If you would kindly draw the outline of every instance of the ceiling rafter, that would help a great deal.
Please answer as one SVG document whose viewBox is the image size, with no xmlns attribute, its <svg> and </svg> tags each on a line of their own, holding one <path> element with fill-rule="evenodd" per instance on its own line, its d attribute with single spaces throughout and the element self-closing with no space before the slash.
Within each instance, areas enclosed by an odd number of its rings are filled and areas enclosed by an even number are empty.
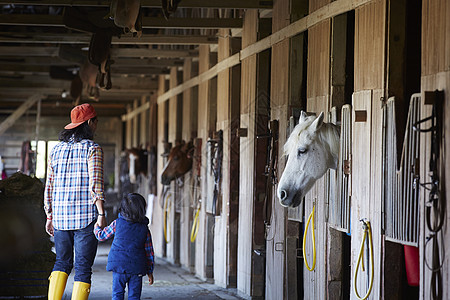
<svg viewBox="0 0 450 300">
<path fill-rule="evenodd" d="M 146 34 L 139 38 L 124 36 L 120 37 L 113 37 L 112 42 L 113 45 L 151 45 L 155 44 L 162 45 L 190 45 L 213 44 L 217 44 L 219 39 L 215 36 L 189 35 L 190 36 L 182 35 L 160 35 L 154 34 L 150 35 Z M 0 32 L 0 43 L 36 43 L 59 44 L 89 44 L 91 38 L 91 34 L 72 34 L 62 33 L 58 34 L 54 33 L 47 33 L 43 32 L 38 34 L 11 32 Z"/>
<path fill-rule="evenodd" d="M 244 0 L 246 1 L 238 0 L 210 0 L 206 1 L 202 0 L 182 0 L 178 7 L 183 8 L 217 8 L 240 9 L 254 9 L 258 8 L 263 9 L 272 8 L 274 2 L 270 0 Z M 110 6 L 110 0 L 99 0 L 95 1 L 89 0 L 37 0 L 33 1 L 27 0 L 13 0 L 11 1 L 0 1 L 0 4 L 35 5 L 58 6 L 95 6 L 99 7 Z M 161 8 L 161 0 L 141 0 L 141 7 L 150 7 Z"/>
<path fill-rule="evenodd" d="M 189 29 L 209 29 L 232 28 L 242 28 L 242 19 L 238 18 L 172 18 L 168 20 L 161 17 L 142 17 L 142 26 L 144 29 L 149 28 L 166 28 Z M 62 15 L 20 14 L 3 14 L 0 20 L 0 25 L 11 25 L 34 26 L 45 26 L 49 27 L 56 26 L 64 26 L 63 17 Z"/>
<path fill-rule="evenodd" d="M 128 48 L 111 48 L 110 54 L 113 58 L 118 57 L 145 58 L 158 57 L 173 58 L 188 57 L 192 57 L 197 56 L 197 50 L 180 50 L 162 49 Z M 59 47 L 44 47 L 16 46 L 0 46 L 0 56 L 14 56 L 18 57 L 23 56 L 27 57 L 30 56 L 42 56 L 59 57 Z"/>
</svg>

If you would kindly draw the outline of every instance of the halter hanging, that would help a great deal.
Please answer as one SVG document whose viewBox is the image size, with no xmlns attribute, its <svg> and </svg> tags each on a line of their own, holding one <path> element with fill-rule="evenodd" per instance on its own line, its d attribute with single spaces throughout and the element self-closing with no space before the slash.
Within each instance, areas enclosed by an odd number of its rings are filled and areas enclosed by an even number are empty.
<svg viewBox="0 0 450 300">
<path fill-rule="evenodd" d="M 427 227 L 431 233 L 426 237 L 425 249 L 424 253 L 426 253 L 426 249 L 432 239 L 432 263 L 430 268 L 426 256 L 424 260 L 427 267 L 432 273 L 431 280 L 431 291 L 433 299 L 442 299 L 443 287 L 441 270 L 444 259 L 443 257 L 441 262 L 438 238 L 438 233 L 442 228 L 445 218 L 445 201 L 441 198 L 440 191 L 439 166 L 441 141 L 442 137 L 442 122 L 443 118 L 442 114 L 443 92 L 435 90 L 431 116 L 421 120 L 414 124 L 414 130 L 424 133 L 431 132 L 431 141 L 429 167 L 429 173 L 431 178 L 430 182 L 419 184 L 424 188 L 429 191 L 429 197 L 427 202 L 425 215 Z M 431 126 L 426 129 L 422 129 L 418 126 L 427 121 L 431 121 Z M 434 221 L 430 216 L 435 216 Z"/>
</svg>

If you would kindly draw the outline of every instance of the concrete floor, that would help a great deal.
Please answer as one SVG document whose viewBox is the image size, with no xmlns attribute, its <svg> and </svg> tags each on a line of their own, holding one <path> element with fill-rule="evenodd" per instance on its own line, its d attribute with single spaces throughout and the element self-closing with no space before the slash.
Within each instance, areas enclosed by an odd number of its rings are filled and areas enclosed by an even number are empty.
<svg viewBox="0 0 450 300">
<path fill-rule="evenodd" d="M 237 295 L 237 289 L 225 289 L 213 284 L 201 280 L 189 272 L 179 267 L 174 266 L 163 259 L 157 257 L 154 272 L 154 276 L 155 282 L 151 287 L 148 283 L 148 278 L 146 275 L 143 280 L 142 299 L 224 299 L 230 300 L 235 299 L 245 299 Z M 112 273 L 106 271 L 107 256 L 110 248 L 110 243 L 99 243 L 97 254 L 93 268 L 91 292 L 88 300 L 98 300 L 111 299 L 112 285 Z M 69 276 L 63 300 L 70 300 L 73 283 L 73 273 Z"/>
</svg>

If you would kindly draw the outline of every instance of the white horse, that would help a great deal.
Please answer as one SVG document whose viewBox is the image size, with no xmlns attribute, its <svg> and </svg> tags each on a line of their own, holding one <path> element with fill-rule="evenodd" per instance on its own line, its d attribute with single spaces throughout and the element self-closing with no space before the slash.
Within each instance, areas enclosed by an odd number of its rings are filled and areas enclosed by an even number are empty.
<svg viewBox="0 0 450 300">
<path fill-rule="evenodd" d="M 329 168 L 336 169 L 338 164 L 339 157 L 340 131 L 339 127 L 331 123 L 323 123 L 324 113 L 322 112 L 317 118 L 313 116 L 308 116 L 302 111 L 299 119 L 299 123 L 293 130 L 284 146 L 284 154 L 288 156 L 288 160 L 278 186 L 277 194 L 281 205 L 287 207 L 295 207 L 301 204 L 304 196 L 309 191 L 316 181 L 324 175 Z"/>
</svg>

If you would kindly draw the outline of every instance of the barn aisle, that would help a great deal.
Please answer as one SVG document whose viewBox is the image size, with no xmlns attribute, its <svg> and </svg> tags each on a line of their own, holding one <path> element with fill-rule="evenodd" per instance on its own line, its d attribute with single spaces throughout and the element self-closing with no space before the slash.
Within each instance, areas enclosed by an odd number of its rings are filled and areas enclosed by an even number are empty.
<svg viewBox="0 0 450 300">
<path fill-rule="evenodd" d="M 225 289 L 213 284 L 201 280 L 182 268 L 174 266 L 161 258 L 156 257 L 156 263 L 154 276 L 156 282 L 151 286 L 148 285 L 148 276 L 144 278 L 142 294 L 141 300 L 148 299 L 225 299 L 229 300 L 238 299 L 244 299 L 237 295 L 237 289 Z M 89 300 L 100 300 L 111 299 L 112 283 L 112 273 L 106 271 L 107 256 L 110 248 L 110 243 L 99 243 L 97 254 L 93 268 L 92 287 Z M 73 283 L 73 273 L 69 276 L 63 300 L 70 300 Z"/>
</svg>

